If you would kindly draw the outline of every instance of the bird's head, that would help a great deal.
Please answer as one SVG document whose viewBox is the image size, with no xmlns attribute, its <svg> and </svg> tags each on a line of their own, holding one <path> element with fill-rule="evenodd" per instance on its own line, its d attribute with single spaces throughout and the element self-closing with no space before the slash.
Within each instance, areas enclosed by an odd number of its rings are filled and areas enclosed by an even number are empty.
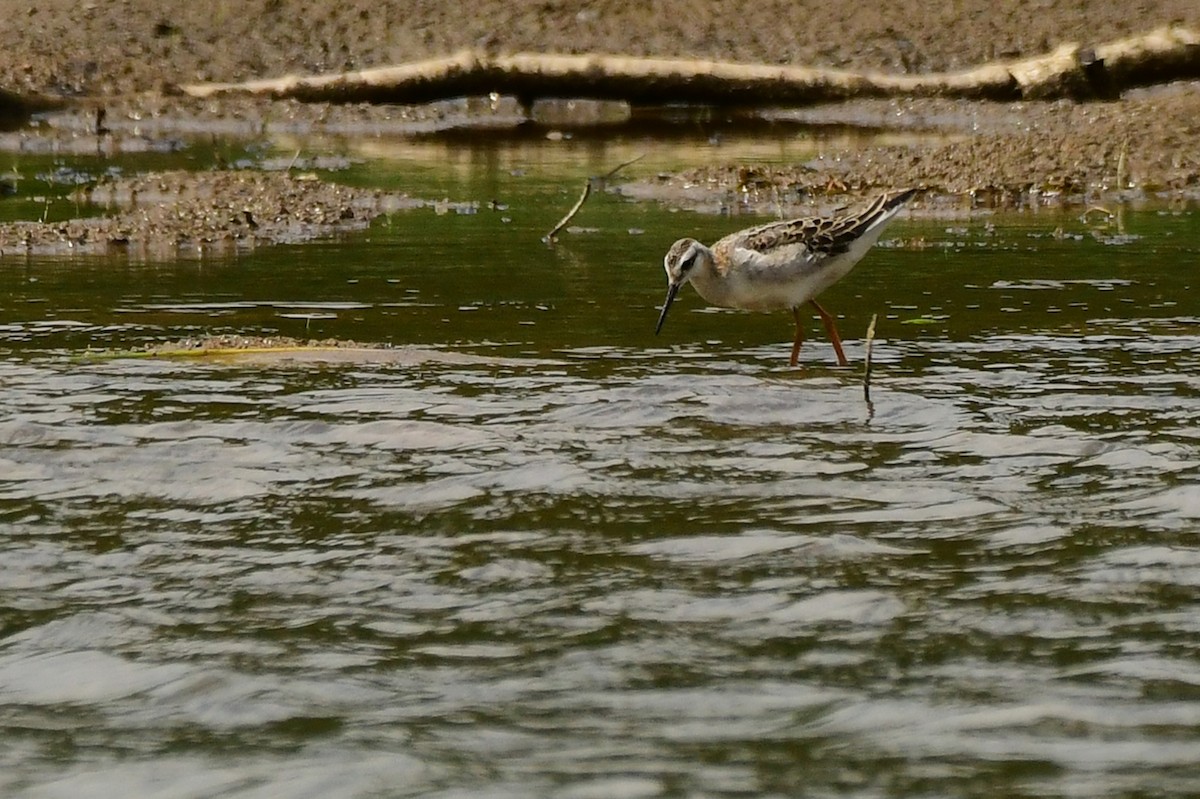
<svg viewBox="0 0 1200 799">
<path fill-rule="evenodd" d="M 675 242 L 664 257 L 664 267 L 668 281 L 668 291 L 655 330 L 656 336 L 663 326 L 669 309 L 680 289 L 696 272 L 696 270 L 711 262 L 711 250 L 692 238 L 684 238 Z"/>
</svg>

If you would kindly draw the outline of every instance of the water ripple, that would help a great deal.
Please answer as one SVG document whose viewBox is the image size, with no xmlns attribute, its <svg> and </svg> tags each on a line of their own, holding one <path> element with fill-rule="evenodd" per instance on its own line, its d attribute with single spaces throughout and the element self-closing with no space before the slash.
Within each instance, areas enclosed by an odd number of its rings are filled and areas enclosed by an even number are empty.
<svg viewBox="0 0 1200 799">
<path fill-rule="evenodd" d="M 777 369 L 775 347 L 729 367 L 699 349 L 686 359 L 608 349 L 515 365 L 431 363 L 415 367 L 250 368 L 136 361 L 81 365 L 51 359 L 1 362 L 0 541 L 0 702 L 7 745 L 0 754 L 0 792 L 30 796 L 172 795 L 725 795 L 787 793 L 801 779 L 863 795 L 899 792 L 988 795 L 962 774 L 992 775 L 1005 793 L 1181 795 L 1200 761 L 1197 627 L 1200 407 L 1194 335 L 1044 335 L 884 343 L 869 406 L 856 371 Z"/>
</svg>

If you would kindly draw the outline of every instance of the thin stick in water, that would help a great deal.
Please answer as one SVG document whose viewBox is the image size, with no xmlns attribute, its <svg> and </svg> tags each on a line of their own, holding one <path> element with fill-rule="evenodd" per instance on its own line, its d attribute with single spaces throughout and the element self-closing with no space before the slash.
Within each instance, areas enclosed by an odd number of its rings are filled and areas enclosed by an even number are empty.
<svg viewBox="0 0 1200 799">
<path fill-rule="evenodd" d="M 557 234 L 565 227 L 578 212 L 590 194 L 592 185 L 592 181 L 589 177 L 585 182 L 583 190 L 575 204 L 565 216 L 543 237 L 542 241 L 548 244 L 553 243 L 556 239 Z"/>
<path fill-rule="evenodd" d="M 552 244 L 556 239 L 557 235 L 579 211 L 591 192 L 594 184 L 598 184 L 602 188 L 608 180 L 615 176 L 619 171 L 645 157 L 645 152 L 618 165 L 602 176 L 588 179 L 578 200 L 563 219 L 548 233 L 542 239 L 543 243 Z"/>
<path fill-rule="evenodd" d="M 865 342 L 865 362 L 863 384 L 864 400 L 869 403 L 871 402 L 870 391 L 870 382 L 872 363 L 872 352 L 876 326 L 877 314 L 873 314 L 867 330 Z"/>
<path fill-rule="evenodd" d="M 621 170 L 641 160 L 645 157 L 646 153 L 643 153 L 618 165 L 601 177 L 602 182 L 612 178 Z"/>
</svg>

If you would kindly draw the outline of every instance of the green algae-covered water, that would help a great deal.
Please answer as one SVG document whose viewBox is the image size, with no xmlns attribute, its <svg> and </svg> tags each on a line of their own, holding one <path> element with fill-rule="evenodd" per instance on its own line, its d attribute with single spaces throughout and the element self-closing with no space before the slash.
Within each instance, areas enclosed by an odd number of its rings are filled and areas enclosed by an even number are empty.
<svg viewBox="0 0 1200 799">
<path fill-rule="evenodd" d="M 1200 783 L 1200 210 L 1128 212 L 1119 230 L 1054 212 L 965 223 L 901 217 L 852 275 L 823 298 L 838 315 L 853 368 L 839 370 L 815 320 L 798 371 L 786 368 L 791 317 L 710 310 L 687 288 L 661 336 L 653 336 L 665 248 L 682 234 L 709 240 L 760 218 L 700 216 L 596 195 L 553 250 L 538 240 L 576 198 L 579 176 L 624 160 L 622 152 L 550 170 L 538 149 L 493 152 L 462 146 L 439 165 L 381 156 L 347 176 L 480 204 L 473 214 L 429 207 L 380 221 L 367 232 L 307 246 L 266 248 L 232 259 L 133 264 L 104 260 L 0 260 L 0 794 L 33 797 L 209 797 L 1194 796 Z M 215 331 L 383 342 L 425 353 L 413 361 L 318 364 L 78 358 L 86 348 L 131 348 Z M 863 334 L 878 313 L 870 405 L 862 397 Z"/>
</svg>

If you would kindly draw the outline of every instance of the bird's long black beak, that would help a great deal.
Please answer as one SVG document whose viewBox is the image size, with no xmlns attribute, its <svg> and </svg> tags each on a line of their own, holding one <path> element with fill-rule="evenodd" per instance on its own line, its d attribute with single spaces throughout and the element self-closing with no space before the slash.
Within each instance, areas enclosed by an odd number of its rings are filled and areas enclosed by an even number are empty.
<svg viewBox="0 0 1200 799">
<path fill-rule="evenodd" d="M 655 336 L 661 331 L 670 307 L 674 300 L 682 284 L 680 283 L 670 283 L 668 287 L 668 292 L 655 328 Z"/>
</svg>

